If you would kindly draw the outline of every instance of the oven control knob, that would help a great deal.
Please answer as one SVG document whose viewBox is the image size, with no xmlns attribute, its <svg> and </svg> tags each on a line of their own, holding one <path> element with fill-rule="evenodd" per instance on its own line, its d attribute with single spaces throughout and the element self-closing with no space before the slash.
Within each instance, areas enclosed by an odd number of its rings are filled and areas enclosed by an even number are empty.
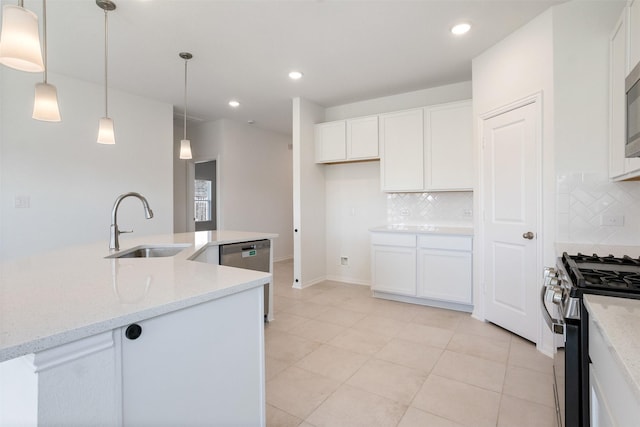
<svg viewBox="0 0 640 427">
<path fill-rule="evenodd" d="M 544 270 L 544 277 L 555 276 L 557 273 L 555 268 L 549 267 L 545 267 Z"/>
<path fill-rule="evenodd" d="M 555 287 L 559 287 L 560 283 L 560 281 L 556 278 L 550 278 L 549 282 L 549 286 Z"/>
<path fill-rule="evenodd" d="M 561 289 L 555 289 L 552 296 L 552 302 L 559 305 L 563 300 L 563 293 Z"/>
</svg>

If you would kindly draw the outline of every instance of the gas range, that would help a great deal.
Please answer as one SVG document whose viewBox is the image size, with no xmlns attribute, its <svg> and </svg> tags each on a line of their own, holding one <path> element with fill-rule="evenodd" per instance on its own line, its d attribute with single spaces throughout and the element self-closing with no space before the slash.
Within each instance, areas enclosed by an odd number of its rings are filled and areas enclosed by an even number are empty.
<svg viewBox="0 0 640 427">
<path fill-rule="evenodd" d="M 590 423 L 589 352 L 588 312 L 583 303 L 584 294 L 593 294 L 617 297 L 640 299 L 640 258 L 606 256 L 578 254 L 569 256 L 566 252 L 557 261 L 555 268 L 545 268 L 543 285 L 541 291 L 541 305 L 543 318 L 555 336 L 561 339 L 563 345 L 559 345 L 554 360 L 554 391 L 559 425 L 563 427 L 588 427 Z"/>
</svg>

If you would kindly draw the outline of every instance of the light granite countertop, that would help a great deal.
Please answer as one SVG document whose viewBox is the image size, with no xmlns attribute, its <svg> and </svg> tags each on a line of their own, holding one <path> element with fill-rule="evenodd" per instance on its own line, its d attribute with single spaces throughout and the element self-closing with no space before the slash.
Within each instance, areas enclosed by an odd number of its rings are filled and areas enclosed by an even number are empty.
<svg viewBox="0 0 640 427">
<path fill-rule="evenodd" d="M 208 247 L 229 243 L 276 238 L 277 234 L 229 231 L 205 231 L 129 238 L 121 242 L 121 252 L 140 245 L 181 245 L 185 248 L 175 256 L 162 258 L 110 259 L 107 241 L 89 245 L 76 246 L 0 264 L 0 362 L 57 346 L 146 319 L 264 285 L 272 276 L 267 273 L 191 261 Z"/>
<path fill-rule="evenodd" d="M 428 223 L 430 224 L 416 225 L 394 224 L 380 226 L 369 229 L 372 232 L 390 232 L 399 233 L 422 234 L 434 234 L 457 235 L 473 236 L 473 226 L 470 224 L 444 223 Z"/>
<path fill-rule="evenodd" d="M 615 360 L 619 365 L 625 377 L 635 394 L 635 398 L 640 402 L 640 300 L 587 294 L 584 298 L 586 307 L 592 319 L 602 330 L 605 341 Z"/>
</svg>

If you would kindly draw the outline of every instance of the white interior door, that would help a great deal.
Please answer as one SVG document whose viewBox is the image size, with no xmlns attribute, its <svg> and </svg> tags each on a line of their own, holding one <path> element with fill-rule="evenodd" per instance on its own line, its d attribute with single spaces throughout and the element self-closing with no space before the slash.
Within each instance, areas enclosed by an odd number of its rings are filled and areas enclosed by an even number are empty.
<svg viewBox="0 0 640 427">
<path fill-rule="evenodd" d="M 539 284 L 537 265 L 539 182 L 538 153 L 539 115 L 536 103 L 531 103 L 485 120 L 483 124 L 484 224 L 484 259 L 485 315 L 486 319 L 536 343 L 538 327 L 538 307 L 537 292 Z"/>
</svg>

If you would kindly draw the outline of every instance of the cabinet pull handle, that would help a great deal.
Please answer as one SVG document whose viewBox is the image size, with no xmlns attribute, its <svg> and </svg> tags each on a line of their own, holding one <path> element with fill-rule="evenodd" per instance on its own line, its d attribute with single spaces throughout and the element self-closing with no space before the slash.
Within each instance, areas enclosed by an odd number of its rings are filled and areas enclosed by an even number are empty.
<svg viewBox="0 0 640 427">
<path fill-rule="evenodd" d="M 142 328 L 140 325 L 136 324 L 132 324 L 127 327 L 127 328 L 125 332 L 125 336 L 129 339 L 131 340 L 135 340 L 140 337 L 142 332 Z"/>
<path fill-rule="evenodd" d="M 534 238 L 534 233 L 530 231 L 529 231 L 525 233 L 524 232 L 522 236 L 525 240 L 526 239 L 530 240 Z"/>
</svg>

